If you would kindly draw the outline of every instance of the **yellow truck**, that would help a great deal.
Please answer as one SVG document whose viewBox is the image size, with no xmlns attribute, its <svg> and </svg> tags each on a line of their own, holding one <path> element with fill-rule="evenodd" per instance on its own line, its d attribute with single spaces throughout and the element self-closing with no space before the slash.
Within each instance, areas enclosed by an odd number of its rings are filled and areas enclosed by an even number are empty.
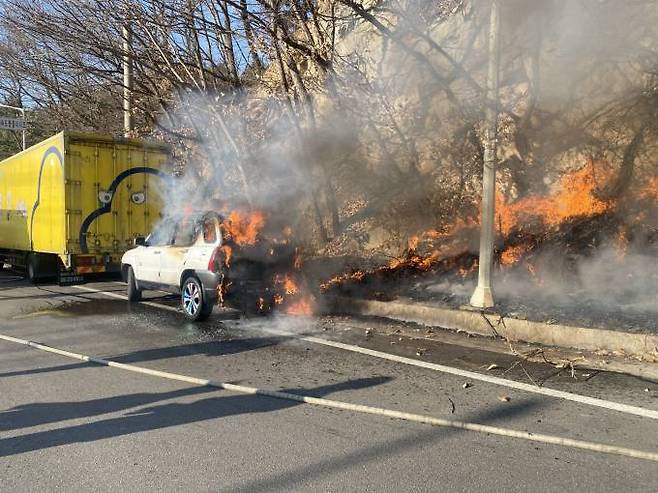
<svg viewBox="0 0 658 493">
<path fill-rule="evenodd" d="M 170 151 L 166 145 L 138 140 L 69 132 L 62 132 L 11 157 L 0 162 L 0 262 L 26 269 L 30 281 L 57 275 L 62 284 L 82 281 L 86 273 L 120 272 L 121 257 L 125 251 L 133 247 L 136 238 L 146 236 L 160 220 L 164 191 L 170 175 L 168 171 Z"/>
</svg>

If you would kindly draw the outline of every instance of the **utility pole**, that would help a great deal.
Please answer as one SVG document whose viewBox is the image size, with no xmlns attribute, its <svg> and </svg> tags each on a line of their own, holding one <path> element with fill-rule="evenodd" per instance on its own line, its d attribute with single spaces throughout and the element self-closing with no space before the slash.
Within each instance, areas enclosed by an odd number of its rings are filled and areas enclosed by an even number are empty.
<svg viewBox="0 0 658 493">
<path fill-rule="evenodd" d="M 495 210 L 497 135 L 500 49 L 499 51 L 500 11 L 499 0 L 493 0 L 491 7 L 489 38 L 489 56 L 487 82 L 485 102 L 485 135 L 483 165 L 483 186 L 481 212 L 481 224 L 478 283 L 469 303 L 474 307 L 485 308 L 494 307 L 492 284 L 493 250 L 495 235 Z"/>
<path fill-rule="evenodd" d="M 22 116 L 23 121 L 22 136 L 22 149 L 26 151 L 26 140 L 25 111 L 22 107 L 20 111 Z"/>
<path fill-rule="evenodd" d="M 123 103 L 124 125 L 124 136 L 129 137 L 133 129 L 132 96 L 133 88 L 133 69 L 131 51 L 132 39 L 130 19 L 130 0 L 125 0 L 124 5 L 123 44 Z"/>
<path fill-rule="evenodd" d="M 22 149 L 25 150 L 26 148 L 26 137 L 25 114 L 25 109 L 21 107 L 17 107 L 3 104 L 0 104 L 0 107 L 10 109 L 17 111 L 21 113 L 22 121 Z"/>
</svg>

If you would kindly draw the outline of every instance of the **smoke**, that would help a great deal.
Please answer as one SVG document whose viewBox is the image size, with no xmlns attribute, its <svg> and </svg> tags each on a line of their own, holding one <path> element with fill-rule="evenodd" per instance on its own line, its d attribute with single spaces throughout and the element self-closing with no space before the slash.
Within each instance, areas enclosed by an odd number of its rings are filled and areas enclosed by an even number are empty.
<svg viewBox="0 0 658 493">
<path fill-rule="evenodd" d="M 564 255 L 560 256 L 554 251 L 545 252 L 533 260 L 535 274 L 529 275 L 523 262 L 519 267 L 507 272 L 498 272 L 497 281 L 494 287 L 496 295 L 504 304 L 528 302 L 548 306 L 564 307 L 568 306 L 579 307 L 583 313 L 601 311 L 639 312 L 655 314 L 658 310 L 658 271 L 654 255 L 636 252 L 627 253 L 622 256 L 614 247 L 605 247 L 596 251 L 592 256 L 580 258 L 571 262 L 564 262 Z"/>
<path fill-rule="evenodd" d="M 168 205 L 174 212 L 184 206 L 196 209 L 202 209 L 225 203 L 236 207 L 250 204 L 256 207 L 277 207 L 299 192 L 310 179 L 292 145 L 293 126 L 289 119 L 284 118 L 282 105 L 274 99 L 258 102 L 261 107 L 255 110 L 256 117 L 239 111 L 248 106 L 255 109 L 243 95 L 221 96 L 193 93 L 185 96 L 179 103 L 171 130 L 186 128 L 193 135 L 192 142 L 179 149 L 179 159 L 185 162 L 184 170 L 177 179 L 172 191 L 173 195 Z M 268 120 L 260 115 L 268 115 Z"/>
<path fill-rule="evenodd" d="M 238 94 L 213 96 L 199 93 L 188 94 L 179 103 L 172 119 L 161 122 L 162 126 L 176 132 L 182 128 L 194 136 L 191 144 L 181 140 L 177 145 L 178 159 L 186 164 L 170 189 L 165 214 L 170 215 L 180 213 L 181 209 L 200 210 L 212 209 L 224 213 L 234 209 L 246 208 L 263 210 L 268 216 L 268 227 L 280 229 L 285 226 L 292 226 L 300 236 L 312 236 L 313 222 L 317 220 L 318 208 L 326 208 L 328 188 L 335 182 L 334 170 L 337 163 L 356 148 L 354 127 L 347 116 L 337 121 L 334 113 L 325 114 L 322 119 L 310 122 L 291 112 L 290 108 L 282 98 L 244 91 Z"/>
<path fill-rule="evenodd" d="M 621 260 L 618 252 L 611 248 L 601 250 L 595 257 L 581 262 L 578 267 L 578 274 L 583 291 L 589 295 L 590 299 L 594 302 L 624 311 L 646 311 L 654 313 L 658 313 L 658 268 L 655 256 L 641 253 L 628 253 Z"/>
<path fill-rule="evenodd" d="M 652 2 L 623 2 L 592 0 L 575 1 L 565 0 L 524 0 L 503 3 L 503 54 L 512 57 L 524 53 L 537 59 L 536 74 L 532 74 L 540 94 L 540 104 L 545 110 L 568 109 L 565 105 L 575 105 L 585 111 L 631 91 L 640 84 L 646 70 L 655 63 L 655 42 L 658 38 L 657 11 Z"/>
<path fill-rule="evenodd" d="M 299 242 L 313 238 L 314 253 L 362 257 L 398 256 L 410 237 L 430 228 L 444 231 L 460 219 L 478 217 L 482 161 L 482 89 L 485 85 L 489 2 L 423 2 L 418 0 L 396 4 L 386 16 L 399 34 L 389 37 L 364 20 L 341 12 L 333 71 L 320 81 L 317 73 L 308 72 L 311 103 L 257 86 L 225 95 L 188 94 L 180 100 L 174 114 L 160 124 L 193 137 L 192 145 L 182 138 L 176 148 L 186 165 L 167 201 L 167 213 L 179 213 L 181 208 L 226 210 L 249 206 L 268 211 L 274 226 L 292 225 Z M 516 0 L 502 2 L 501 110 L 498 188 L 508 204 L 526 196 L 551 194 L 562 175 L 595 158 L 607 164 L 610 176 L 620 176 L 626 149 L 639 128 L 649 129 L 634 161 L 629 187 L 639 187 L 657 173 L 650 145 L 653 99 L 647 99 L 647 88 L 657 60 L 658 10 L 651 2 L 619 2 L 595 0 Z M 571 249 L 587 251 L 564 263 L 564 244 L 548 245 L 531 260 L 540 280 L 524 266 L 496 274 L 496 294 L 507 299 L 533 297 L 544 302 L 579 302 L 650 310 L 656 293 L 655 248 L 640 234 L 628 244 L 629 252 L 622 258 L 613 247 L 590 248 L 586 243 Z M 454 284 L 434 286 L 466 296 L 472 286 Z M 317 242 L 318 230 L 326 228 L 330 243 Z M 272 67 L 265 78 L 277 79 Z M 643 232 L 653 227 L 646 218 Z M 579 240 L 564 237 L 563 244 Z"/>
</svg>

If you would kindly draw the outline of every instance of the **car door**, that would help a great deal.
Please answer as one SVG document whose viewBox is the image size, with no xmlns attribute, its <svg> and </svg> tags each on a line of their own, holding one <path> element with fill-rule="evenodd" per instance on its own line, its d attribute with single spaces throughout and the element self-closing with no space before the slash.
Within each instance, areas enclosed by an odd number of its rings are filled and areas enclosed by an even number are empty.
<svg viewBox="0 0 658 493">
<path fill-rule="evenodd" d="M 182 219 L 176 224 L 174 237 L 172 244 L 161 249 L 159 268 L 159 282 L 168 286 L 178 287 L 188 251 L 193 248 L 199 235 L 199 217 L 189 216 Z"/>
<path fill-rule="evenodd" d="M 175 223 L 171 220 L 165 220 L 156 227 L 146 241 L 146 245 L 142 247 L 136 252 L 135 273 L 138 280 L 154 283 L 160 283 L 160 273 L 161 257 L 163 250 L 172 243 Z"/>
<path fill-rule="evenodd" d="M 186 255 L 184 268 L 200 271 L 206 271 L 215 249 L 221 245 L 221 234 L 220 225 L 217 217 L 214 213 L 209 213 L 204 216 L 200 225 L 200 231 L 196 238 L 194 245 Z"/>
</svg>

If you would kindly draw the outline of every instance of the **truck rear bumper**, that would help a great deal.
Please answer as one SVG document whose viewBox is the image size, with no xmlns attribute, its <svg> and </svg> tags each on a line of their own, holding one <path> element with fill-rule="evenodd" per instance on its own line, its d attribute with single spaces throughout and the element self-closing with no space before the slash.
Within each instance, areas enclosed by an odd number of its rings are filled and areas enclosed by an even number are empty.
<svg viewBox="0 0 658 493">
<path fill-rule="evenodd" d="M 111 273 L 117 273 L 121 271 L 121 265 L 113 261 L 112 257 L 108 255 L 75 255 L 73 262 L 74 266 L 72 270 L 78 274 Z"/>
</svg>

